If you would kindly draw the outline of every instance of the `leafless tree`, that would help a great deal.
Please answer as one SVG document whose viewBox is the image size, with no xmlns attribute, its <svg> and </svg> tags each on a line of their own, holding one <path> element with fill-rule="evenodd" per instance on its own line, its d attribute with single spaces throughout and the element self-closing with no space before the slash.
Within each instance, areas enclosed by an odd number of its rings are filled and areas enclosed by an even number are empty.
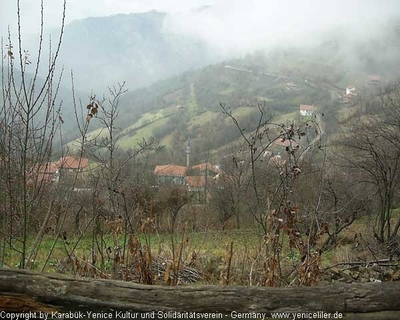
<svg viewBox="0 0 400 320">
<path fill-rule="evenodd" d="M 38 49 L 32 56 L 24 46 L 22 39 L 21 17 L 22 5 L 17 0 L 17 37 L 13 40 L 10 29 L 7 41 L 2 38 L 1 71 L 2 101 L 0 112 L 0 149 L 2 180 L 1 220 L 3 223 L 1 233 L 2 246 L 3 250 L 1 262 L 4 262 L 4 249 L 6 245 L 20 254 L 19 268 L 25 268 L 27 264 L 29 228 L 36 223 L 40 225 L 37 219 L 40 207 L 51 211 L 52 204 L 51 197 L 43 197 L 44 183 L 41 173 L 43 166 L 48 164 L 53 148 L 53 140 L 61 118 L 60 110 L 61 104 L 57 99 L 62 72 L 57 79 L 56 64 L 59 55 L 64 29 L 66 6 L 66 1 L 63 2 L 63 12 L 60 29 L 60 33 L 54 48 L 50 40 L 49 47 L 50 53 L 46 61 L 44 54 L 44 17 L 43 0 L 40 7 L 41 20 L 38 44 Z M 47 68 L 44 76 L 40 77 L 40 72 L 43 68 Z"/>
<path fill-rule="evenodd" d="M 244 142 L 243 162 L 248 164 L 249 169 L 247 174 L 248 178 L 243 199 L 246 209 L 261 228 L 263 235 L 263 244 L 265 248 L 265 259 L 263 284 L 269 286 L 276 286 L 282 281 L 291 281 L 284 278 L 281 261 L 281 251 L 284 232 L 288 235 L 290 247 L 298 250 L 302 258 L 295 270 L 297 282 L 301 284 L 311 284 L 315 279 L 320 261 L 320 253 L 314 253 L 311 248 L 315 243 L 314 239 L 305 238 L 299 231 L 297 224 L 299 208 L 293 201 L 299 178 L 302 174 L 302 166 L 305 156 L 312 146 L 321 146 L 321 130 L 316 120 L 316 116 L 311 119 L 297 125 L 293 122 L 284 124 L 274 123 L 268 115 L 265 105 L 257 105 L 260 115 L 255 131 L 246 132 L 234 115 L 225 105 L 221 104 L 222 112 L 229 117 L 240 132 Z M 277 143 L 284 150 L 277 158 L 273 151 Z"/>
</svg>

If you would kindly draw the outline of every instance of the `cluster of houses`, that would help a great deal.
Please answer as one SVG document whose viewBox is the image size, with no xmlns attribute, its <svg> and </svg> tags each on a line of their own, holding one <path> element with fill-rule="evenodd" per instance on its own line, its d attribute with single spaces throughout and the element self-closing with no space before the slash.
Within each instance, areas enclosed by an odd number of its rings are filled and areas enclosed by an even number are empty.
<svg viewBox="0 0 400 320">
<path fill-rule="evenodd" d="M 221 173 L 221 170 L 216 166 L 208 162 L 201 163 L 193 166 L 190 163 L 191 146 L 190 139 L 188 139 L 186 149 L 187 160 L 186 166 L 182 166 L 173 164 L 163 165 L 157 165 L 154 170 L 154 175 L 158 184 L 168 184 L 178 186 L 190 192 L 194 192 L 198 194 L 199 200 L 202 198 L 208 198 L 209 194 L 208 190 L 214 186 L 216 181 Z"/>
<path fill-rule="evenodd" d="M 181 166 L 172 164 L 164 165 L 157 165 L 154 170 L 154 175 L 159 186 L 160 185 L 171 185 L 182 188 L 183 191 L 187 191 L 194 195 L 199 202 L 207 202 L 211 195 L 210 191 L 215 187 L 221 172 L 219 168 L 209 162 L 205 162 L 192 166 Z"/>
<path fill-rule="evenodd" d="M 345 91 L 343 95 L 341 95 L 341 103 L 346 104 L 350 104 L 359 93 L 359 91 L 354 85 L 350 85 L 345 88 Z M 300 115 L 305 117 L 306 116 L 311 116 L 314 112 L 314 105 L 309 105 L 301 104 L 299 107 Z M 381 76 L 375 75 L 368 75 L 365 80 L 365 84 L 369 86 L 374 86 L 380 84 L 382 80 Z M 298 86 L 292 82 L 288 82 L 284 84 L 288 91 L 298 90 Z"/>
<path fill-rule="evenodd" d="M 157 186 L 166 185 L 171 185 L 180 188 L 184 191 L 191 192 L 198 195 L 198 200 L 205 201 L 210 197 L 210 192 L 214 187 L 221 188 L 220 182 L 230 178 L 228 174 L 219 167 L 209 162 L 206 162 L 194 165 L 190 165 L 190 155 L 191 153 L 190 140 L 188 140 L 187 149 L 186 147 L 187 161 L 186 166 L 172 164 L 156 166 L 153 173 L 156 179 Z M 263 157 L 268 164 L 281 170 L 285 165 L 286 161 L 280 154 L 280 150 L 287 150 L 288 147 L 295 149 L 299 147 L 299 144 L 293 140 L 278 139 L 273 142 L 275 152 L 268 150 L 263 153 Z"/>
<path fill-rule="evenodd" d="M 214 186 L 217 175 L 221 172 L 218 167 L 208 162 L 204 162 L 193 166 L 181 166 L 172 164 L 164 165 L 157 165 L 154 170 L 154 174 L 158 183 L 162 184 L 167 183 L 186 187 L 188 191 L 202 191 L 209 187 Z"/>
<path fill-rule="evenodd" d="M 342 97 L 342 101 L 340 101 L 344 104 L 350 104 L 359 93 L 359 90 L 355 87 L 352 85 L 348 85 L 350 86 L 347 86 L 344 93 Z M 370 86 L 374 86 L 380 84 L 382 80 L 380 76 L 376 75 L 368 75 L 365 81 L 366 85 Z"/>
<path fill-rule="evenodd" d="M 200 193 L 213 187 L 221 171 L 218 167 L 208 162 L 204 162 L 193 166 L 181 166 L 172 164 L 155 166 L 154 174 L 159 185 L 166 183 L 185 188 L 190 192 L 195 192 Z M 75 189 L 85 188 L 87 184 L 89 168 L 89 159 L 85 158 L 70 156 L 61 157 L 57 162 L 49 162 L 33 168 L 31 171 L 31 184 L 54 184 L 67 181 L 74 178 L 75 184 Z"/>
</svg>

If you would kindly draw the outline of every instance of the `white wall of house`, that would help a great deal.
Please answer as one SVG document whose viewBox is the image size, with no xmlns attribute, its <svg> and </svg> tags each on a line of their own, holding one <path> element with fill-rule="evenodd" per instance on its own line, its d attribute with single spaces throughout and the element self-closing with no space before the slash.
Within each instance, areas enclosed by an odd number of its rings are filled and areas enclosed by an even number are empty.
<svg viewBox="0 0 400 320">
<path fill-rule="evenodd" d="M 302 116 L 311 116 L 313 112 L 314 111 L 308 110 L 300 110 L 301 117 Z"/>
<path fill-rule="evenodd" d="M 356 91 L 355 92 L 355 87 L 347 87 L 346 90 L 346 95 L 350 94 L 355 95 Z"/>
</svg>

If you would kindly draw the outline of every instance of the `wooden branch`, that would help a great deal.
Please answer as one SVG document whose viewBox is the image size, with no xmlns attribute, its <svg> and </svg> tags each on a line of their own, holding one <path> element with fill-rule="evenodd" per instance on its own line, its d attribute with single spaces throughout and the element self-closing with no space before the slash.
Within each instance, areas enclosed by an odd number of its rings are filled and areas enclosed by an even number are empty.
<svg viewBox="0 0 400 320">
<path fill-rule="evenodd" d="M 123 311 L 146 312 L 154 311 L 199 312 L 217 312 L 229 315 L 232 311 L 241 312 L 264 312 L 268 314 L 278 311 L 297 312 L 341 312 L 345 316 L 352 314 L 357 314 L 357 319 L 400 319 L 400 305 L 398 301 L 400 289 L 400 282 L 352 284 L 341 284 L 329 286 L 272 288 L 258 287 L 226 286 L 187 286 L 169 287 L 142 285 L 128 282 L 75 277 L 57 274 L 38 273 L 26 270 L 0 269 L 0 310 L 15 311 L 46 311 L 50 310 L 67 311 Z M 9 301 L 15 301 L 10 306 Z"/>
</svg>

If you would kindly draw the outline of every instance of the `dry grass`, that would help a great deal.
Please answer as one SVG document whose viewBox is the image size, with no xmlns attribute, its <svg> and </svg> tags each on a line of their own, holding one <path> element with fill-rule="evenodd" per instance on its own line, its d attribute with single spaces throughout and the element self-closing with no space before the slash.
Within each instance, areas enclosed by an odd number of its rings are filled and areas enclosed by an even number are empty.
<svg viewBox="0 0 400 320">
<path fill-rule="evenodd" d="M 219 231 L 183 231 L 175 233 L 159 233 L 150 228 L 136 235 L 129 235 L 128 241 L 124 242 L 124 235 L 120 229 L 116 235 L 115 230 L 102 236 L 104 253 L 93 245 L 93 235 L 87 235 L 81 238 L 75 237 L 60 239 L 54 244 L 54 235 L 46 235 L 40 247 L 33 269 L 48 272 L 61 272 L 85 276 L 117 278 L 151 284 L 155 283 L 173 285 L 195 282 L 199 284 L 217 284 L 262 285 L 265 274 L 265 264 L 269 258 L 262 235 L 254 229 Z M 337 247 L 323 253 L 321 257 L 321 267 L 325 268 L 338 263 L 371 260 L 382 257 L 376 253 L 379 249 L 371 236 L 371 220 L 366 217 L 357 221 L 341 234 Z M 285 277 L 293 276 L 293 272 L 302 263 L 299 252 L 289 247 L 287 235 L 283 235 L 281 241 L 282 245 L 279 257 L 279 281 L 284 281 Z M 18 267 L 20 254 L 7 247 L 5 259 L 8 267 Z M 54 245 L 54 252 L 49 258 L 49 252 Z M 126 242 L 126 253 L 121 247 Z M 119 249 L 115 248 L 115 243 L 121 245 Z M 32 243 L 33 237 L 28 244 Z"/>
</svg>

